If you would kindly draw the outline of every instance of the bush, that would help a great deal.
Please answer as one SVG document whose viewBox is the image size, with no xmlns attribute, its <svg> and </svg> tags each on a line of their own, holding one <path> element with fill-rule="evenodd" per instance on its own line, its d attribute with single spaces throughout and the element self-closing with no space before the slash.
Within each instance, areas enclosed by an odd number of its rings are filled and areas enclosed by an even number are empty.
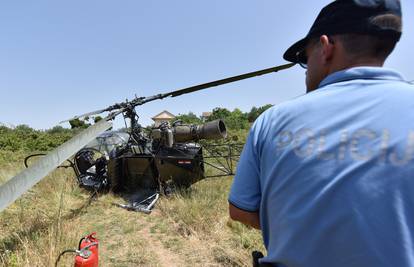
<svg viewBox="0 0 414 267">
<path fill-rule="evenodd" d="M 210 121 L 217 119 L 223 119 L 229 129 L 236 130 L 246 130 L 250 128 L 250 124 L 254 122 L 257 118 L 259 116 L 265 111 L 273 105 L 268 104 L 260 107 L 252 107 L 251 111 L 246 113 L 237 108 L 232 111 L 226 110 L 228 109 L 218 107 L 213 110 L 212 115 L 207 120 Z"/>
<path fill-rule="evenodd" d="M 188 114 L 178 114 L 180 115 L 176 116 L 176 120 L 180 120 L 185 124 L 200 124 L 202 123 L 202 119 L 198 117 L 194 113 L 190 111 Z"/>
<path fill-rule="evenodd" d="M 60 126 L 56 126 L 49 130 L 44 131 L 38 130 L 33 129 L 26 125 L 19 125 L 14 129 L 10 129 L 6 127 L 0 127 L 0 150 L 17 152 L 15 151 L 48 151 L 53 149 L 73 137 L 76 131 L 64 128 Z"/>
</svg>

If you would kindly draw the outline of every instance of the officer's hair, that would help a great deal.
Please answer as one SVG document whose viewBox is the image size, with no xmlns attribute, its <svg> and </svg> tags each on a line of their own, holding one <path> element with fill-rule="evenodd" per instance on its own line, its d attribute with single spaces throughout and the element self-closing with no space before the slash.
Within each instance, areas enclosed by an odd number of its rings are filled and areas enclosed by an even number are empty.
<svg viewBox="0 0 414 267">
<path fill-rule="evenodd" d="M 379 59 L 383 61 L 389 56 L 394 49 L 398 40 L 396 37 L 386 36 L 381 36 L 361 34 L 342 34 L 338 35 L 343 45 L 345 50 L 350 57 L 355 58 L 372 58 Z M 395 15 L 388 14 L 386 15 L 381 15 L 374 17 L 370 22 L 383 28 L 401 32 L 402 27 L 402 23 L 401 18 Z"/>
</svg>

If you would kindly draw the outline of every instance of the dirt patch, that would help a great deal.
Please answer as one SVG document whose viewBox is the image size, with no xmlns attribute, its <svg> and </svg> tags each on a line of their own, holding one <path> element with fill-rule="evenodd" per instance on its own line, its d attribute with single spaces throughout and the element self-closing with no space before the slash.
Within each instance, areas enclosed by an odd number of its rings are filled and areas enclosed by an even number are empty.
<svg viewBox="0 0 414 267">
<path fill-rule="evenodd" d="M 160 241 L 167 237 L 157 234 L 151 233 L 151 229 L 154 227 L 155 223 L 148 223 L 138 232 L 143 239 L 147 245 L 148 250 L 152 252 L 154 256 L 157 260 L 159 265 L 158 266 L 172 267 L 179 266 L 186 266 L 185 261 L 180 254 L 176 253 L 173 251 L 165 247 L 165 245 Z"/>
</svg>

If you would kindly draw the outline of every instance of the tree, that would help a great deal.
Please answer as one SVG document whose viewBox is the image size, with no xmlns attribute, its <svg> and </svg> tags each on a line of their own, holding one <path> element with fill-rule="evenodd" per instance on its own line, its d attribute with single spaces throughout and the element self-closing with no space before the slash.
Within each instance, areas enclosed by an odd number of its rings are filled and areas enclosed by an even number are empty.
<svg viewBox="0 0 414 267">
<path fill-rule="evenodd" d="M 274 105 L 268 104 L 265 105 L 258 108 L 254 107 L 252 107 L 252 108 L 248 114 L 248 121 L 251 123 L 255 121 L 262 113 L 273 106 Z"/>
<path fill-rule="evenodd" d="M 16 126 L 15 131 L 21 133 L 30 133 L 34 131 L 35 130 L 27 125 L 23 124 L 24 125 L 20 125 Z"/>
<path fill-rule="evenodd" d="M 7 127 L 2 125 L 1 127 L 0 125 L 0 134 L 4 134 L 8 133 L 12 131 L 13 130 Z"/>
<path fill-rule="evenodd" d="M 94 118 L 94 123 L 96 123 L 102 120 L 103 118 L 101 116 L 97 116 L 95 117 Z"/>
<path fill-rule="evenodd" d="M 225 108 L 221 108 L 217 107 L 215 109 L 214 107 L 212 114 L 209 116 L 207 121 L 212 121 L 218 119 L 224 119 L 230 116 L 231 114 L 231 112 Z"/>
<path fill-rule="evenodd" d="M 49 134 L 57 134 L 64 133 L 68 131 L 68 129 L 66 129 L 59 125 L 55 126 L 53 128 L 46 131 Z"/>
<path fill-rule="evenodd" d="M 237 108 L 233 110 L 228 117 L 224 119 L 225 122 L 228 128 L 229 127 L 231 129 L 249 129 L 249 124 L 247 116 L 247 113 L 242 112 L 240 109 Z"/>
<path fill-rule="evenodd" d="M 260 116 L 264 111 L 265 111 L 270 108 L 274 106 L 271 104 L 267 104 L 263 106 L 258 108 L 258 112 Z"/>
<path fill-rule="evenodd" d="M 259 115 L 258 111 L 258 107 L 257 109 L 254 105 L 248 114 L 248 120 L 250 123 L 254 122 Z"/>
<path fill-rule="evenodd" d="M 90 124 L 85 122 L 85 121 L 78 119 L 72 119 L 74 120 L 70 120 L 69 122 L 71 126 L 71 129 L 75 129 L 79 128 L 83 129 L 89 127 L 90 125 Z"/>
<path fill-rule="evenodd" d="M 176 120 L 180 120 L 184 123 L 189 124 L 198 124 L 202 123 L 202 121 L 197 115 L 190 111 L 188 114 L 178 114 L 180 115 L 176 116 Z"/>
</svg>

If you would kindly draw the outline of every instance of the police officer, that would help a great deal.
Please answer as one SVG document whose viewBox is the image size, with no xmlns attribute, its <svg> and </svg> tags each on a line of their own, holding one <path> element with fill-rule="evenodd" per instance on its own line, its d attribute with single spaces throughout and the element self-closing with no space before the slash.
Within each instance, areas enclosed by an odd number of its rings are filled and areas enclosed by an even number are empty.
<svg viewBox="0 0 414 267">
<path fill-rule="evenodd" d="M 396 0 L 336 0 L 322 9 L 306 37 L 292 45 L 284 54 L 285 59 L 307 68 L 306 77 L 307 94 L 269 109 L 255 121 L 243 151 L 229 197 L 231 218 L 261 230 L 268 255 L 259 261 L 264 266 L 321 267 L 414 266 L 414 86 L 405 81 L 398 72 L 382 67 L 387 57 L 393 50 L 401 35 L 402 17 L 400 2 Z"/>
</svg>

